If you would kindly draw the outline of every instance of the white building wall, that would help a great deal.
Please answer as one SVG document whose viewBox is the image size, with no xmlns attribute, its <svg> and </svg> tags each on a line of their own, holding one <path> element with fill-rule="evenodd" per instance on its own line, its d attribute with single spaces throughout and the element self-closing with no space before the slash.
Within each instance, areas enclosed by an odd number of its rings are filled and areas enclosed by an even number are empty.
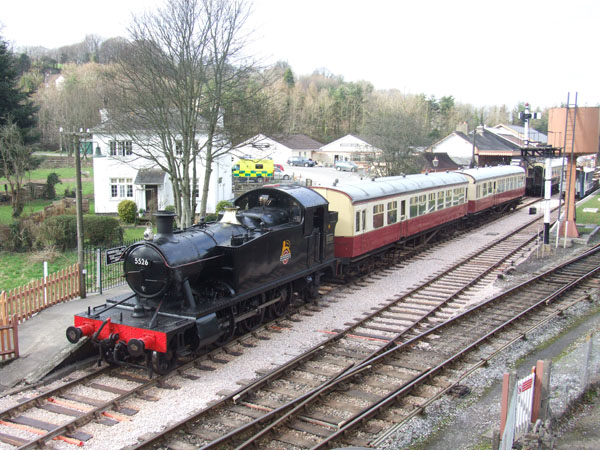
<svg viewBox="0 0 600 450">
<path fill-rule="evenodd" d="M 249 156 L 258 159 L 272 159 L 274 163 L 281 164 L 286 164 L 288 159 L 293 155 L 292 149 L 291 149 L 283 145 L 264 135 L 259 134 L 234 150 L 232 153 L 235 161 L 245 156 Z"/>
<path fill-rule="evenodd" d="M 473 145 L 469 142 L 457 135 L 454 134 L 432 146 L 432 152 L 437 153 L 447 153 L 450 158 L 454 160 L 459 159 L 465 160 L 466 159 L 470 160 L 473 152 Z"/>
<path fill-rule="evenodd" d="M 363 140 L 351 135 L 347 135 L 324 146 L 317 152 L 316 157 L 326 164 L 332 164 L 337 160 L 349 160 L 353 161 L 360 160 L 360 155 L 371 153 L 379 153 L 380 151 Z"/>
<path fill-rule="evenodd" d="M 133 155 L 123 156 L 110 156 L 110 140 L 127 140 L 127 138 L 117 135 L 110 136 L 95 134 L 93 137 L 94 145 L 100 148 L 101 156 L 94 154 L 93 162 L 94 172 L 94 189 L 95 211 L 99 213 L 117 213 L 119 204 L 122 200 L 129 199 L 135 201 L 138 209 L 147 209 L 144 187 L 133 184 L 140 169 L 159 169 L 154 161 L 148 160 L 134 155 L 140 152 L 133 143 Z M 232 166 L 231 155 L 225 154 L 215 159 L 213 164 L 207 203 L 207 212 L 214 212 L 218 202 L 222 200 L 229 200 L 233 199 L 231 170 Z M 172 185 L 170 178 L 166 175 L 162 185 L 158 185 L 158 208 L 163 210 L 166 206 L 174 204 Z M 125 196 L 111 197 L 111 178 L 120 180 L 130 180 L 133 185 L 133 193 L 132 197 Z M 199 183 L 200 191 L 203 185 L 205 166 L 199 157 L 197 164 Z M 197 214 L 200 210 L 201 191 L 198 198 Z"/>
</svg>

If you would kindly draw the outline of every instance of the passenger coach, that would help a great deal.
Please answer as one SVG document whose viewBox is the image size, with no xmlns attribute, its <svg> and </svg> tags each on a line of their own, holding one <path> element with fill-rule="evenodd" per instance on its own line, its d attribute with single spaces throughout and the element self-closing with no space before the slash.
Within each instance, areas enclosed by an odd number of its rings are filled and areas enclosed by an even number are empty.
<svg viewBox="0 0 600 450">
<path fill-rule="evenodd" d="M 355 259 L 380 251 L 387 246 L 408 237 L 415 237 L 462 218 L 467 215 L 467 190 L 469 183 L 466 177 L 458 173 L 433 173 L 381 178 L 334 186 L 314 186 L 313 188 L 328 200 L 330 211 L 337 211 L 339 215 L 335 233 L 335 256 L 343 260 Z"/>
<path fill-rule="evenodd" d="M 519 203 L 520 199 L 525 193 L 525 170 L 517 166 L 499 166 L 492 167 L 469 169 L 459 172 L 467 177 L 469 181 L 468 196 L 468 214 L 478 214 L 492 208 L 497 209 L 501 209 L 505 207 L 514 207 Z"/>
</svg>

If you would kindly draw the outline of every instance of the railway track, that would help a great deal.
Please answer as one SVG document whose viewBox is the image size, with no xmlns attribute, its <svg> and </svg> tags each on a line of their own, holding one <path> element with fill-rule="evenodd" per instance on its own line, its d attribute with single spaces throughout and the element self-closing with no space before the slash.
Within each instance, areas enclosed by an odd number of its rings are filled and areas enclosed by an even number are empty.
<svg viewBox="0 0 600 450">
<path fill-rule="evenodd" d="M 212 370 L 203 361 L 227 362 L 227 358 L 235 358 L 246 347 L 252 347 L 260 340 L 267 339 L 273 323 L 256 330 L 253 334 L 241 337 L 223 348 L 218 349 L 179 367 L 177 371 L 162 377 L 150 379 L 134 371 L 103 368 L 89 373 L 58 388 L 36 395 L 17 406 L 0 412 L 0 424 L 6 429 L 19 429 L 20 436 L 0 432 L 0 441 L 22 448 L 36 448 L 53 439 L 57 439 L 79 445 L 90 439 L 92 435 L 77 430 L 93 420 L 110 426 L 125 420 L 136 413 L 135 409 L 121 407 L 122 403 L 131 398 L 136 397 L 151 402 L 158 400 L 145 392 L 154 387 L 161 389 L 173 389 L 177 385 L 170 385 L 168 379 L 174 375 L 189 379 L 197 378 L 197 370 Z M 392 320 L 384 314 L 397 314 L 389 306 L 382 316 L 373 315 L 351 327 L 355 334 L 350 339 L 363 338 L 368 344 L 364 352 L 358 352 L 359 359 L 349 357 L 343 369 L 360 363 L 365 356 L 382 350 L 381 342 L 389 340 L 389 325 L 384 322 Z M 450 303 L 450 298 L 460 302 L 459 296 L 468 286 L 456 288 L 454 293 L 445 301 L 441 301 L 434 307 L 430 304 L 425 315 L 414 322 L 412 328 L 428 320 L 444 320 L 444 304 Z M 48 421 L 30 418 L 26 411 L 34 411 L 40 409 L 51 412 L 53 419 Z M 115 388 L 111 382 L 97 382 L 103 377 L 125 381 L 124 387 Z M 502 269 L 501 264 L 481 275 L 481 283 Z M 436 276 L 427 282 L 430 290 L 448 289 L 435 284 Z M 86 395 L 72 393 L 84 384 L 90 393 Z M 374 274 L 369 281 L 356 281 L 358 287 L 374 281 L 380 275 Z M 333 374 L 325 371 L 323 380 L 331 380 Z M 395 302 L 409 303 L 408 294 L 403 298 Z M 332 341 L 344 340 L 341 334 L 333 337 Z M 332 287 L 323 286 L 321 294 L 329 291 Z M 318 308 L 307 304 L 306 310 Z M 420 303 L 415 288 L 416 302 Z M 338 294 L 333 293 L 332 300 Z M 27 434 L 35 436 L 23 437 Z"/>
<path fill-rule="evenodd" d="M 217 404 L 181 421 L 133 448 L 147 448 L 154 444 L 167 441 L 169 447 L 183 448 L 187 445 L 214 448 L 237 444 L 243 440 L 245 435 L 268 424 L 317 389 L 324 387 L 354 367 L 365 367 L 377 356 L 396 346 L 398 342 L 433 329 L 463 309 L 468 298 L 509 266 L 513 257 L 537 237 L 530 223 L 508 237 L 499 238 L 481 250 L 465 258 L 457 265 L 434 276 L 403 294 L 398 296 L 385 306 L 363 318 L 292 361 L 223 399 Z M 296 426 L 307 430 L 314 426 L 337 426 L 346 419 L 336 421 L 324 414 L 297 421 Z M 354 388 L 351 400 L 359 403 L 375 397 Z M 345 399 L 332 401 L 328 407 L 353 404 Z M 277 442 L 291 444 L 289 437 Z M 261 442 L 258 446 L 262 448 L 267 443 Z M 362 283 L 376 282 L 371 280 Z"/>
</svg>

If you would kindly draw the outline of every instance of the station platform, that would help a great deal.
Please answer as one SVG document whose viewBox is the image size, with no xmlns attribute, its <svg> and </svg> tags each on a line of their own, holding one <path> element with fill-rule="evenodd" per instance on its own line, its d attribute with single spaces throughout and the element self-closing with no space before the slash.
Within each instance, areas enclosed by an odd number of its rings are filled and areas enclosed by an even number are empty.
<svg viewBox="0 0 600 450">
<path fill-rule="evenodd" d="M 90 294 L 84 299 L 79 298 L 47 308 L 18 326 L 19 358 L 8 362 L 0 363 L 0 396 L 20 384 L 32 384 L 39 381 L 68 358 L 84 344 L 83 340 L 76 344 L 71 344 L 66 337 L 66 329 L 73 324 L 73 318 L 75 314 L 86 311 L 88 307 L 93 307 L 105 303 L 107 299 L 131 292 L 129 286 L 125 285 L 105 291 L 101 294 Z"/>
</svg>

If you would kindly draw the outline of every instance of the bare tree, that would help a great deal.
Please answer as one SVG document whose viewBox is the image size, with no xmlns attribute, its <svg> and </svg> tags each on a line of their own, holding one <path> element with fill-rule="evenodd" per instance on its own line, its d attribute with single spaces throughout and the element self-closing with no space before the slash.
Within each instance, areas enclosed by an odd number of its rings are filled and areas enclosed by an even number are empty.
<svg viewBox="0 0 600 450">
<path fill-rule="evenodd" d="M 137 157 L 148 160 L 168 173 L 172 182 L 175 207 L 181 228 L 192 224 L 196 206 L 197 185 L 199 178 L 197 162 L 201 157 L 206 167 L 204 179 L 201 213 L 205 214 L 209 180 L 213 160 L 229 149 L 229 140 L 224 132 L 223 114 L 227 96 L 246 67 L 234 58 L 243 47 L 243 39 L 237 39 L 249 11 L 244 0 L 167 0 L 166 5 L 155 13 L 148 13 L 134 19 L 129 31 L 132 42 L 116 65 L 113 82 L 114 91 L 109 108 L 112 126 L 136 144 L 134 152 Z M 208 138 L 199 143 L 197 137 L 202 134 Z"/>
<path fill-rule="evenodd" d="M 65 66 L 62 73 L 63 82 L 58 85 L 52 83 L 40 89 L 33 96 L 35 103 L 39 106 L 38 121 L 38 128 L 41 133 L 42 142 L 49 147 L 58 147 L 60 141 L 59 128 L 62 127 L 66 130 L 76 130 L 80 128 L 90 128 L 100 123 L 99 111 L 103 106 L 104 88 L 103 67 L 97 64 L 90 63 L 80 66 L 72 64 Z M 71 156 L 71 146 L 66 146 Z"/>
<path fill-rule="evenodd" d="M 17 125 L 9 117 L 5 124 L 0 127 L 0 170 L 10 186 L 11 204 L 14 218 L 20 216 L 23 210 L 23 200 L 21 196 L 21 190 L 26 172 L 39 164 L 39 160 L 32 157 L 33 151 L 32 147 L 24 145 L 21 132 Z"/>
<path fill-rule="evenodd" d="M 422 165 L 418 155 L 417 148 L 427 143 L 426 115 L 424 111 L 427 107 L 426 103 L 418 96 L 406 96 L 396 91 L 381 91 L 374 96 L 370 108 L 370 114 L 362 133 L 367 138 L 369 143 L 382 150 L 383 154 L 379 160 L 380 164 L 377 168 L 377 176 L 387 176 L 398 175 L 402 173 L 414 173 L 419 172 Z"/>
</svg>

